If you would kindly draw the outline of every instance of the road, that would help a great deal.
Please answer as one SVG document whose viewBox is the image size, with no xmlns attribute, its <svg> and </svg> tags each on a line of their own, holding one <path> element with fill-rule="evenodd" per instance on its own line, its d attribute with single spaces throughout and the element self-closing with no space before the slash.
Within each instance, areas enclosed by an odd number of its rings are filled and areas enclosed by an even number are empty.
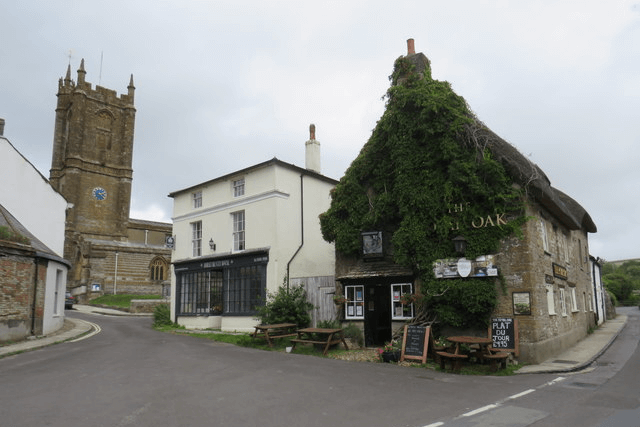
<svg viewBox="0 0 640 427">
<path fill-rule="evenodd" d="M 386 364 L 349 362 L 301 355 L 261 351 L 190 337 L 153 331 L 150 318 L 112 317 L 68 312 L 68 316 L 80 318 L 99 324 L 101 332 L 89 338 L 0 359 L 0 427 L 43 426 L 267 426 L 406 426 L 410 427 L 559 426 L 626 426 L 624 419 L 638 419 L 640 357 L 637 346 L 640 335 L 640 312 L 635 308 L 628 311 L 628 324 L 608 351 L 586 372 L 568 375 L 539 374 L 504 377 L 470 377 Z"/>
</svg>

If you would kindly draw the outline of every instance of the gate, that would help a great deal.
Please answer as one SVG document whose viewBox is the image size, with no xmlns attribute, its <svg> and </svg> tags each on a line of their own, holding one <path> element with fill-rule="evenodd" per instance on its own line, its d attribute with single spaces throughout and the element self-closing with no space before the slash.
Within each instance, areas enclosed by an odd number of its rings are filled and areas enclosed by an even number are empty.
<svg viewBox="0 0 640 427">
<path fill-rule="evenodd" d="M 324 321 L 335 320 L 337 312 L 333 297 L 335 293 L 335 276 L 317 276 L 313 277 L 294 278 L 290 279 L 290 283 L 293 287 L 303 285 L 307 295 L 307 300 L 315 307 L 312 311 L 312 327 L 316 327 L 319 321 Z"/>
</svg>

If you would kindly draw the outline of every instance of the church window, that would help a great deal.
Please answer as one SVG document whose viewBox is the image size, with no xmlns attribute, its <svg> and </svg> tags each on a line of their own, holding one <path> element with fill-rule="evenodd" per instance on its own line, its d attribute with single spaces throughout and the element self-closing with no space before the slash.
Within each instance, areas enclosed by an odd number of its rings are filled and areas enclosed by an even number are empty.
<svg viewBox="0 0 640 427">
<path fill-rule="evenodd" d="M 150 279 L 153 281 L 161 281 L 166 279 L 167 263 L 163 258 L 158 257 L 153 259 L 150 265 Z"/>
</svg>

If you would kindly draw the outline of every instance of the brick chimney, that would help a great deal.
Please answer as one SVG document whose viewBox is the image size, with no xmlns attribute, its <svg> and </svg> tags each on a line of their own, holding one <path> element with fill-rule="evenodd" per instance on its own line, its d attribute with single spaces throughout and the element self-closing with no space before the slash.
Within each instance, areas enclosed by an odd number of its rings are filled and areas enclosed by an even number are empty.
<svg viewBox="0 0 640 427">
<path fill-rule="evenodd" d="M 416 53 L 415 51 L 415 47 L 414 40 L 415 39 L 411 38 L 407 40 L 407 56 L 410 55 L 412 55 Z"/>
<path fill-rule="evenodd" d="M 321 173 L 320 145 L 319 141 L 315 140 L 315 125 L 311 124 L 309 128 L 310 132 L 310 138 L 305 144 L 305 168 L 312 171 L 317 173 Z"/>
<path fill-rule="evenodd" d="M 5 124 L 5 120 L 2 118 L 0 118 L 0 136 L 3 136 Z"/>
</svg>

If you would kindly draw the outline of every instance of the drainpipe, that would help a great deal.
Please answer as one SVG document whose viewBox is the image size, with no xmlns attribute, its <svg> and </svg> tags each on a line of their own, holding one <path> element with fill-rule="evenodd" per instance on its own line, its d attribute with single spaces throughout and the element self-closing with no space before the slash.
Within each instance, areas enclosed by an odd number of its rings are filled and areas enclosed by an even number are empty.
<svg viewBox="0 0 640 427">
<path fill-rule="evenodd" d="M 304 174 L 300 174 L 300 193 L 301 199 L 300 210 L 300 214 L 301 220 L 300 218 L 301 234 L 301 242 L 298 248 L 291 258 L 287 264 L 287 291 L 289 291 L 290 277 L 290 265 L 304 245 L 304 189 L 303 182 Z"/>
<path fill-rule="evenodd" d="M 33 297 L 31 311 L 32 311 L 31 316 L 31 335 L 35 335 L 36 315 L 37 294 L 38 290 L 38 274 L 39 270 L 38 265 L 38 258 L 34 256 L 35 272 L 34 276 Z"/>
<path fill-rule="evenodd" d="M 115 262 L 114 281 L 114 290 L 113 294 L 116 295 L 117 291 L 117 282 L 118 264 L 118 251 L 116 251 L 115 254 Z"/>
</svg>

